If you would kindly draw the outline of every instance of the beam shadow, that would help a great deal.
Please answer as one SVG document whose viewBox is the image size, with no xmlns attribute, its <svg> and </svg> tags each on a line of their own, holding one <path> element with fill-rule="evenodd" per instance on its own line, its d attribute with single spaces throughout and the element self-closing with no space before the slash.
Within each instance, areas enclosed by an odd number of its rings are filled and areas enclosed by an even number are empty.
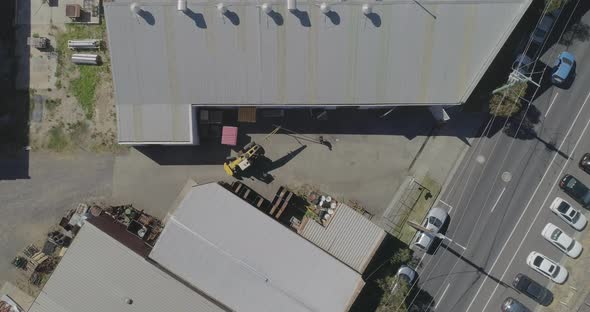
<svg viewBox="0 0 590 312">
<path fill-rule="evenodd" d="M 441 246 L 460 259 L 474 268 L 480 273 L 486 276 L 495 282 L 502 286 L 506 288 L 511 288 L 511 286 L 503 282 L 494 276 L 490 274 L 487 273 L 484 268 L 481 267 L 468 259 L 464 257 L 453 249 L 443 242 Z"/>
</svg>

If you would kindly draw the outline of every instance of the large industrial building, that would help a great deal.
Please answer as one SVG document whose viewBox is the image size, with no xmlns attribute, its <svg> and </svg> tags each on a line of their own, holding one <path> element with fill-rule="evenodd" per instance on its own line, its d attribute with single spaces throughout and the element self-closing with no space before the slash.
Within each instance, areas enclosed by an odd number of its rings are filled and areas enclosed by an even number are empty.
<svg viewBox="0 0 590 312">
<path fill-rule="evenodd" d="M 118 138 L 121 144 L 198 144 L 199 109 L 203 107 L 331 107 L 344 106 L 363 107 L 413 105 L 445 107 L 464 103 L 530 4 L 532 0 L 364 0 L 322 1 L 284 0 L 197 1 L 175 0 L 115 0 L 104 3 L 117 108 Z"/>
</svg>

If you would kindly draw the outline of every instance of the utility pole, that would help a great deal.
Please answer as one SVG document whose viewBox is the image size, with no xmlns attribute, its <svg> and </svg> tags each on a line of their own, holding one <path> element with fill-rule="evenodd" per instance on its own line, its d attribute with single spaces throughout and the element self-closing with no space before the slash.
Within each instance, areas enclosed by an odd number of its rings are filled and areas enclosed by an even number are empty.
<svg viewBox="0 0 590 312">
<path fill-rule="evenodd" d="M 435 233 L 432 231 L 424 227 L 416 222 L 409 220 L 408 219 L 408 224 L 417 230 L 422 232 L 427 233 L 438 238 L 442 240 L 447 240 L 452 243 L 453 243 L 464 250 L 467 248 L 457 243 L 450 238 L 446 236 L 441 233 Z"/>
</svg>

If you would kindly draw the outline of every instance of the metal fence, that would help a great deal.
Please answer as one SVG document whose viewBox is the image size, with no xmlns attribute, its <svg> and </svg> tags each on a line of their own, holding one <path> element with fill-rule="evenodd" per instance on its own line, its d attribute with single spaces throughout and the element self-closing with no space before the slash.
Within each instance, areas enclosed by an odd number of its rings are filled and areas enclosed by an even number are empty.
<svg viewBox="0 0 590 312">
<path fill-rule="evenodd" d="M 391 212 L 384 215 L 382 220 L 384 229 L 393 236 L 399 237 L 410 215 L 416 204 L 423 194 L 430 191 L 413 178 L 409 182 L 406 188 L 398 200 L 395 204 L 394 208 L 390 210 Z"/>
</svg>

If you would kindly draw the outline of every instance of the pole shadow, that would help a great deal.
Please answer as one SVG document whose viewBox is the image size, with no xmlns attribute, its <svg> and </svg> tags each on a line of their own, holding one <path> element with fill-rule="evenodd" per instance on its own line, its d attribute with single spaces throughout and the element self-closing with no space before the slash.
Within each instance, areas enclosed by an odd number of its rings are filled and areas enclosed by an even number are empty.
<svg viewBox="0 0 590 312">
<path fill-rule="evenodd" d="M 152 26 L 155 25 L 155 19 L 152 13 L 143 9 L 141 9 L 138 13 L 139 16 L 143 18 L 146 23 Z"/>
<path fill-rule="evenodd" d="M 195 24 L 198 28 L 205 29 L 207 28 L 207 25 L 205 20 L 203 14 L 195 12 L 188 8 L 187 8 L 185 12 L 185 16 L 186 15 L 193 20 Z"/>
<path fill-rule="evenodd" d="M 375 27 L 380 27 L 382 23 L 380 15 L 374 12 L 370 13 L 365 15 L 371 22 Z"/>
<path fill-rule="evenodd" d="M 228 10 L 223 14 L 233 25 L 235 25 L 236 26 L 240 24 L 240 20 L 239 16 L 235 12 Z"/>
<path fill-rule="evenodd" d="M 306 11 L 300 11 L 299 9 L 296 9 L 291 11 L 291 13 L 299 19 L 302 26 L 307 27 L 311 27 L 311 23 L 308 12 Z"/>
<path fill-rule="evenodd" d="M 460 259 L 467 264 L 471 266 L 475 269 L 480 273 L 486 276 L 490 279 L 502 286 L 506 288 L 511 288 L 511 286 L 510 285 L 503 282 L 494 276 L 490 274 L 487 273 L 484 268 L 481 267 L 468 259 L 464 257 L 449 246 L 445 243 L 443 242 L 442 241 L 441 246 L 451 253 L 456 256 Z"/>
<path fill-rule="evenodd" d="M 272 11 L 267 14 L 274 22 L 277 26 L 280 26 L 284 24 L 284 20 L 283 17 L 280 13 L 275 11 Z"/>
</svg>

